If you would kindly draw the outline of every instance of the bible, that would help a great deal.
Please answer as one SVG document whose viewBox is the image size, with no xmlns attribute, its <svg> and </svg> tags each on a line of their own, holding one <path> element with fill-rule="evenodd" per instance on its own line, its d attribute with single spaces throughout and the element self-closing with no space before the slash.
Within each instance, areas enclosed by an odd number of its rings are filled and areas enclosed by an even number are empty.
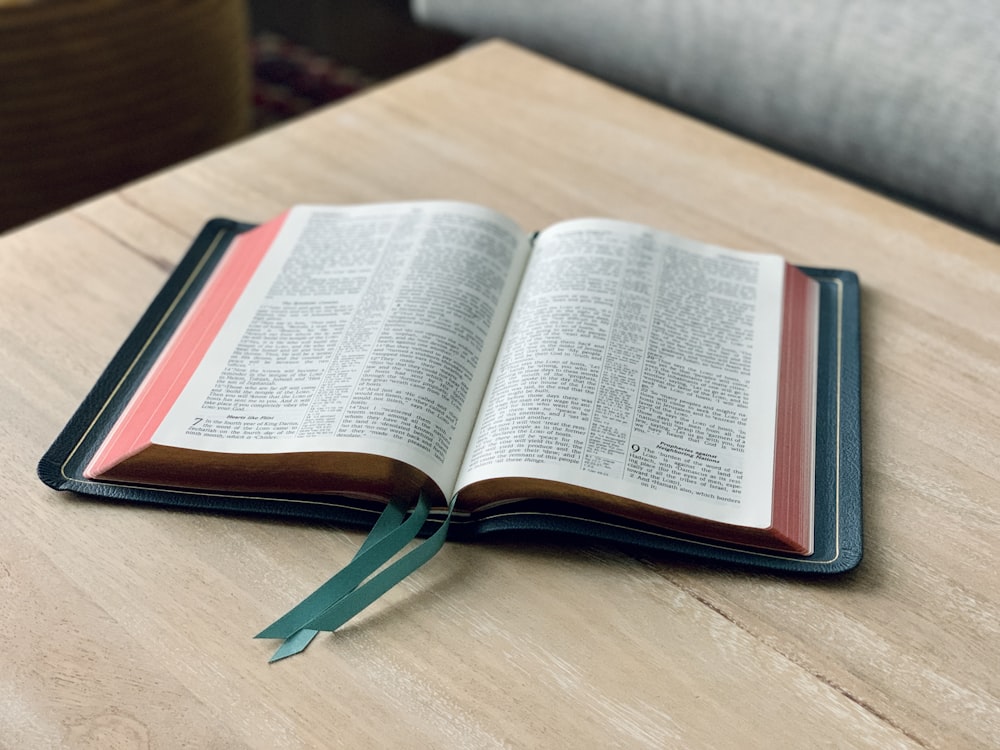
<svg viewBox="0 0 1000 750">
<path fill-rule="evenodd" d="M 300 206 L 257 228 L 226 220 L 210 221 L 84 404 L 39 465 L 40 477 L 54 487 L 92 495 L 182 506 L 327 519 L 373 527 L 353 571 L 266 638 L 331 628 L 330 606 L 347 597 L 350 615 L 435 552 L 445 537 L 470 539 L 493 532 L 555 531 L 772 569 L 841 573 L 860 561 L 860 466 L 857 278 L 848 271 L 795 268 L 779 256 L 723 249 L 629 222 L 591 218 L 565 221 L 533 233 L 489 208 L 456 202 L 413 202 L 356 206 Z M 426 548 L 361 596 L 367 578 L 421 534 Z"/>
</svg>

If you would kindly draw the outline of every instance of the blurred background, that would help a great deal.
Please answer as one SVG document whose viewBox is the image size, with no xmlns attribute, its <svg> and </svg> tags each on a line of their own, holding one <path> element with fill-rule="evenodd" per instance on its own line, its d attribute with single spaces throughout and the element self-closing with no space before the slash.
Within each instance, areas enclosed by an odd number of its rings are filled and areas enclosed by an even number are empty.
<svg viewBox="0 0 1000 750">
<path fill-rule="evenodd" d="M 300 109 L 335 99 L 379 80 L 387 79 L 451 52 L 464 41 L 461 37 L 417 26 L 409 10 L 409 0 L 249 0 L 255 79 L 255 114 L 258 126 L 282 119 Z"/>
<path fill-rule="evenodd" d="M 0 232 L 344 97 L 453 51 L 465 39 L 433 30 L 444 28 L 468 37 L 502 37 L 615 84 L 980 232 L 1000 233 L 1000 95 L 999 3 L 980 0 L 940 0 L 735 3 L 729 0 L 643 0 L 626 13 L 610 0 L 249 0 L 0 0 Z"/>
<path fill-rule="evenodd" d="M 366 87 L 447 54 L 464 40 L 415 25 L 405 0 L 41 0 L 0 0 L 0 231 L 8 230 L 71 204 L 354 93 Z"/>
</svg>

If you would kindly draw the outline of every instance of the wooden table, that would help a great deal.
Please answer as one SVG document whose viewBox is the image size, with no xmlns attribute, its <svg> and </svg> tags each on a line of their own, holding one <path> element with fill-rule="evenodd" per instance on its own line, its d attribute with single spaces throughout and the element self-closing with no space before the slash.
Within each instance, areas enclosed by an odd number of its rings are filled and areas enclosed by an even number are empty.
<svg viewBox="0 0 1000 750">
<path fill-rule="evenodd" d="M 4 522 L 0 527 L 0 745 L 12 748 L 75 747 L 561 747 L 831 747 L 978 748 L 1000 743 L 1000 399 L 1000 246 L 858 187 L 501 43 L 488 43 L 345 103 L 66 211 L 0 239 L 0 482 Z M 838 579 L 816 580 L 746 573 L 592 545 L 519 544 L 449 545 L 431 563 L 338 633 L 321 635 L 304 655 L 268 666 L 271 643 L 250 636 L 351 556 L 362 536 L 354 531 L 90 502 L 50 491 L 34 477 L 36 461 L 78 404 L 203 222 L 214 215 L 261 221 L 298 202 L 344 203 L 440 197 L 482 202 L 508 212 L 528 228 L 587 213 L 642 221 L 720 244 L 782 253 L 794 262 L 856 269 L 863 282 L 865 559 L 858 571 Z"/>
</svg>

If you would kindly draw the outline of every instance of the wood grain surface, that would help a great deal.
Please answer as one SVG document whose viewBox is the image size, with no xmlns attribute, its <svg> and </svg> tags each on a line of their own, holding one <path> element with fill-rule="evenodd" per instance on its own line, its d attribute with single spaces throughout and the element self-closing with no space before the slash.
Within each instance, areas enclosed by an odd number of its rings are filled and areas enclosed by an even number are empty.
<svg viewBox="0 0 1000 750">
<path fill-rule="evenodd" d="M 0 491 L 4 520 L 0 527 L 0 747 L 16 748 L 711 747 L 989 748 L 1000 738 L 1000 400 L 1000 246 L 888 199 L 500 42 L 490 42 L 338 105 L 68 210 L 0 238 Z M 599 546 L 530 541 L 447 546 L 432 562 L 339 632 L 321 635 L 303 655 L 268 666 L 271 644 L 251 637 L 350 558 L 362 538 L 357 531 L 94 502 L 48 490 L 35 477 L 35 464 L 118 347 L 201 225 L 213 216 L 262 221 L 299 202 L 347 203 L 449 197 L 489 204 L 531 228 L 573 216 L 600 215 L 639 221 L 734 248 L 780 252 L 796 263 L 855 269 L 862 279 L 865 558 L 858 571 L 832 580 L 762 575 Z"/>
</svg>

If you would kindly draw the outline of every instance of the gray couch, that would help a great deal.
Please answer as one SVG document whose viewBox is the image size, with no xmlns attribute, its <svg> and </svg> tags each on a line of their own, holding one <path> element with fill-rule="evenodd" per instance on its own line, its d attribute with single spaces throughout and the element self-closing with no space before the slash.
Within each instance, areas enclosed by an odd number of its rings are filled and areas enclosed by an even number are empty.
<svg viewBox="0 0 1000 750">
<path fill-rule="evenodd" d="M 1000 0 L 571 0 L 410 0 L 418 21 L 467 35 L 503 37 L 665 103 L 994 236 L 1000 235 Z"/>
</svg>

